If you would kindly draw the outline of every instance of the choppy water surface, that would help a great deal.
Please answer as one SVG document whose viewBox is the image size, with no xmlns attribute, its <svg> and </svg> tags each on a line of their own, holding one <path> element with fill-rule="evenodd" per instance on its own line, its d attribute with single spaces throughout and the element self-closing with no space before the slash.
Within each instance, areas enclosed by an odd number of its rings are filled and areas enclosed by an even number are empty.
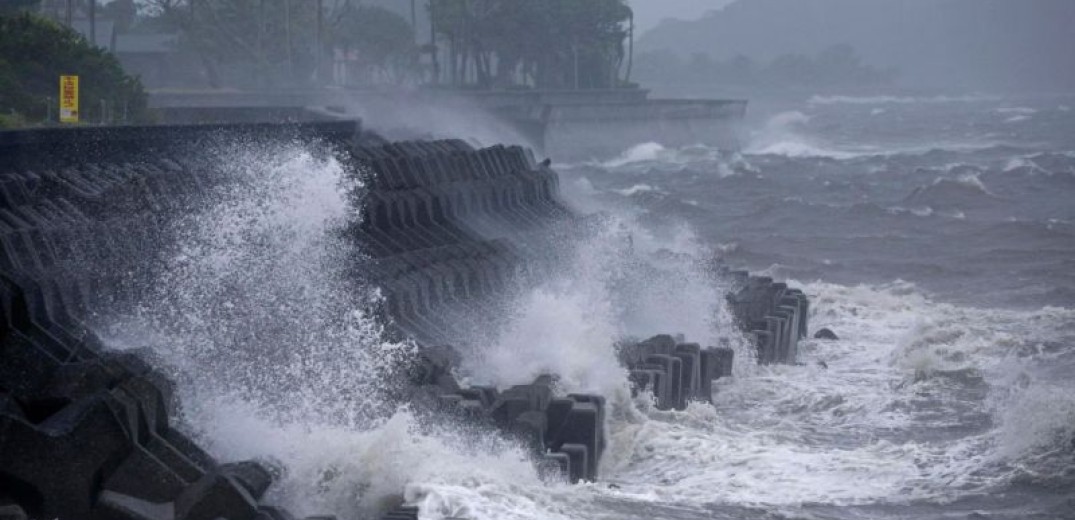
<svg viewBox="0 0 1075 520">
<path fill-rule="evenodd" d="M 716 516 L 819 518 L 1075 517 L 1075 383 L 1075 122 L 1070 99 L 1011 99 L 983 96 L 949 98 L 817 97 L 761 117 L 741 154 L 723 154 L 701 146 L 670 150 L 653 143 L 639 145 L 616 159 L 564 167 L 565 182 L 594 205 L 634 212 L 651 229 L 677 228 L 684 221 L 728 262 L 799 282 L 813 300 L 812 328 L 831 327 L 841 340 L 809 343 L 802 355 L 803 366 L 760 368 L 718 386 L 715 409 L 647 421 L 627 463 L 615 469 L 609 479 L 626 482 L 621 488 L 666 504 L 696 504 Z"/>
<path fill-rule="evenodd" d="M 544 370 L 560 373 L 566 390 L 600 391 L 610 397 L 610 442 L 599 482 L 575 486 L 541 481 L 521 450 L 487 433 L 429 424 L 388 400 L 394 360 L 410 346 L 382 341 L 376 316 L 377 292 L 353 275 L 362 252 L 342 238 L 362 190 L 329 152 L 304 148 L 218 151 L 230 179 L 217 197 L 176 224 L 176 245 L 159 258 L 158 294 L 139 308 L 112 319 L 110 339 L 117 345 L 151 345 L 176 376 L 185 402 L 182 424 L 224 459 L 255 457 L 273 461 L 282 476 L 270 499 L 300 514 L 335 513 L 344 518 L 366 517 L 399 498 L 421 505 L 423 518 L 671 518 L 1075 518 L 1075 146 L 1075 99 L 1018 100 L 984 96 L 951 98 L 849 98 L 817 96 L 761 116 L 741 154 L 727 154 L 703 147 L 672 149 L 645 142 L 614 159 L 558 166 L 566 198 L 581 209 L 609 214 L 597 239 L 576 246 L 573 266 L 508 306 L 504 326 L 475 339 L 483 347 L 466 363 L 464 377 L 504 385 L 525 383 Z M 718 254 L 729 264 L 790 279 L 812 298 L 811 328 L 830 327 L 841 339 L 803 342 L 800 366 L 756 367 L 721 305 L 721 283 L 706 266 Z M 713 405 L 694 404 L 685 412 L 657 412 L 643 399 L 631 400 L 613 353 L 616 338 L 677 331 L 706 344 L 728 343 L 738 350 L 736 376 L 717 385 Z"/>
</svg>

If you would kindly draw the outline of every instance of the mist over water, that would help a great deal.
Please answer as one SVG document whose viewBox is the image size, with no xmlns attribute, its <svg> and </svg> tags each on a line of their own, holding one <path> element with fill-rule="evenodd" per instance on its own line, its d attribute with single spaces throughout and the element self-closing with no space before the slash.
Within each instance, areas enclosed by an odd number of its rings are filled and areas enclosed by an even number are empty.
<svg viewBox="0 0 1075 520">
<path fill-rule="evenodd" d="M 1013 115 L 1054 118 L 1065 129 L 1065 115 L 1001 99 L 988 101 L 814 101 L 771 116 L 741 153 L 644 143 L 612 159 L 559 166 L 566 200 L 583 211 L 603 213 L 587 220 L 583 240 L 565 240 L 559 274 L 507 298 L 502 314 L 470 339 L 460 377 L 473 383 L 524 384 L 541 374 L 558 373 L 560 391 L 598 392 L 609 397 L 608 444 L 600 482 L 575 486 L 541 480 L 523 449 L 479 428 L 430 422 L 394 399 L 396 369 L 413 347 L 384 340 L 377 288 L 362 279 L 363 252 L 346 237 L 362 202 L 362 173 L 318 143 L 277 147 L 235 142 L 207 154 L 220 181 L 171 226 L 151 271 L 152 288 L 136 307 L 108 318 L 104 337 L 119 348 L 149 347 L 176 380 L 182 404 L 179 424 L 224 460 L 252 458 L 268 461 L 282 476 L 268 499 L 300 513 L 364 517 L 401 500 L 422 506 L 423 518 L 932 518 L 981 512 L 1000 518 L 1066 518 L 1075 476 L 1075 398 L 1069 375 L 1075 367 L 1075 319 L 1070 264 L 1075 244 L 1069 193 L 1075 186 L 1075 148 L 1060 142 L 1020 142 L 1003 133 Z M 798 366 L 756 367 L 747 343 L 729 322 L 712 259 L 790 279 L 812 298 L 812 328 L 831 327 L 840 341 L 804 340 Z M 692 404 L 685 412 L 657 411 L 644 395 L 631 399 L 624 371 L 616 361 L 616 341 L 676 332 L 704 345 L 729 345 L 737 351 L 735 376 L 716 385 L 713 405 Z M 955 113 L 932 135 L 919 135 L 922 103 Z M 955 136 L 961 115 L 992 121 L 977 134 Z M 905 122 L 915 130 L 891 139 L 875 117 Z"/>
</svg>

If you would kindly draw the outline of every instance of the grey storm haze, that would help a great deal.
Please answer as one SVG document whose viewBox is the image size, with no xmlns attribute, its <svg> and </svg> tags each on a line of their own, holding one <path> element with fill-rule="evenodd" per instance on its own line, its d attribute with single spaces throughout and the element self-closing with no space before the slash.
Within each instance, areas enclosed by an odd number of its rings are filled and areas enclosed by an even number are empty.
<svg viewBox="0 0 1075 520">
<path fill-rule="evenodd" d="M 639 37 L 637 51 L 671 51 L 684 58 L 702 52 L 722 61 L 741 54 L 759 62 L 788 54 L 812 55 L 836 44 L 850 44 L 868 65 L 896 71 L 899 83 L 906 86 L 998 90 L 1068 91 L 1075 85 L 1075 2 L 1068 0 L 739 0 L 692 21 L 667 20 Z M 669 15 L 677 2 L 669 1 L 663 12 Z"/>
<path fill-rule="evenodd" d="M 652 29 L 666 19 L 690 21 L 697 19 L 712 11 L 717 11 L 733 1 L 731 0 L 631 0 L 630 5 L 635 14 L 637 29 L 642 32 Z"/>
</svg>

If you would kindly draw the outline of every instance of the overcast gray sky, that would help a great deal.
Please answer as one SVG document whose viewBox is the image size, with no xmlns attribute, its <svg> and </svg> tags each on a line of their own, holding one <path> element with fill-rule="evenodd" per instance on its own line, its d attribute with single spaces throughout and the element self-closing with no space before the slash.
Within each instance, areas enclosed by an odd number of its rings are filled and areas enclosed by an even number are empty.
<svg viewBox="0 0 1075 520">
<path fill-rule="evenodd" d="M 637 30 L 639 34 L 657 25 L 663 18 L 674 18 L 688 20 L 697 19 L 709 10 L 719 9 L 733 0 L 630 0 L 630 4 L 635 13 Z"/>
</svg>

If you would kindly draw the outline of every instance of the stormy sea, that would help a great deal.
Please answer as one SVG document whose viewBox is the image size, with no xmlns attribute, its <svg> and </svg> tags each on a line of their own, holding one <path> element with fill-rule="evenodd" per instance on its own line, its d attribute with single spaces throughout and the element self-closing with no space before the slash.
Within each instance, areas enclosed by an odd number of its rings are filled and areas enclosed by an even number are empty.
<svg viewBox="0 0 1075 520">
<path fill-rule="evenodd" d="M 1075 518 L 1075 137 L 1075 98 L 976 96 L 818 97 L 754 106 L 738 153 L 697 146 L 673 149 L 641 142 L 618 157 L 554 163 L 563 197 L 580 212 L 600 214 L 596 239 L 570 245 L 575 259 L 561 277 L 513 296 L 499 317 L 475 317 L 474 345 L 458 377 L 474 383 L 523 384 L 543 373 L 557 373 L 564 391 L 595 391 L 609 397 L 608 444 L 598 481 L 573 485 L 540 476 L 524 449 L 480 428 L 428 422 L 388 394 L 397 361 L 411 346 L 385 340 L 378 290 L 341 266 L 362 254 L 341 233 L 361 205 L 361 186 L 348 185 L 347 167 L 331 153 L 306 145 L 269 150 L 246 146 L 216 152 L 234 180 L 217 198 L 174 226 L 176 247 L 155 261 L 163 265 L 155 297 L 103 319 L 111 345 L 154 346 L 182 394 L 180 426 L 222 459 L 268 459 L 280 477 L 267 499 L 299 513 L 364 518 L 401 501 L 419 506 L 422 519 L 812 519 Z M 615 352 L 616 342 L 664 332 L 736 349 L 734 376 L 715 383 L 713 404 L 692 403 L 685 411 L 658 411 L 645 394 L 633 398 Z M 716 263 L 775 277 L 803 289 L 811 300 L 810 332 L 828 327 L 839 339 L 804 339 L 796 366 L 759 366 L 725 308 Z M 250 347 L 268 338 L 289 348 L 269 353 Z"/>
</svg>

